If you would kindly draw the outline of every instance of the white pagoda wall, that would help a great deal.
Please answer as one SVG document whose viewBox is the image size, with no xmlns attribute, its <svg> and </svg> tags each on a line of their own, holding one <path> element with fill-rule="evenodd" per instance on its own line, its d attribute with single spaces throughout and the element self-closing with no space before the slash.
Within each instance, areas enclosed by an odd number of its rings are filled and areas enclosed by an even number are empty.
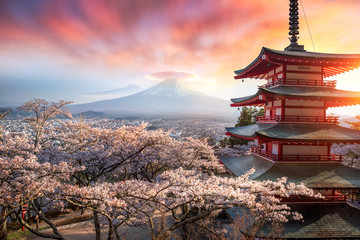
<svg viewBox="0 0 360 240">
<path fill-rule="evenodd" d="M 270 111 L 271 110 L 267 109 L 265 111 L 265 116 L 269 117 L 270 115 Z"/>
<path fill-rule="evenodd" d="M 296 65 L 286 65 L 286 70 L 291 71 L 309 72 L 320 72 L 321 74 L 322 70 L 322 67 L 320 66 L 312 66 Z"/>
<path fill-rule="evenodd" d="M 326 111 L 324 107 L 324 101 L 309 101 L 291 100 L 287 100 L 289 99 L 285 100 L 285 116 L 324 116 L 326 115 Z M 291 106 L 291 108 L 287 108 L 287 106 Z M 296 106 L 302 107 L 300 108 L 296 108 Z M 320 107 L 318 108 L 312 108 L 314 107 Z M 308 107 L 310 108 L 305 108 Z"/>
<path fill-rule="evenodd" d="M 285 102 L 285 106 L 283 105 L 281 100 L 276 100 L 272 102 L 268 102 L 266 105 L 265 110 L 265 116 L 278 115 L 278 116 L 282 115 L 289 116 L 325 116 L 326 114 L 326 110 L 324 106 L 324 101 L 308 101 L 294 100 L 290 100 L 286 99 Z M 270 107 L 272 110 L 273 114 L 270 113 Z"/>
<path fill-rule="evenodd" d="M 278 155 L 279 151 L 279 145 L 277 144 L 272 144 L 272 154 Z"/>
<path fill-rule="evenodd" d="M 286 73 L 286 79 L 289 80 L 320 80 L 318 81 L 322 80 L 322 74 L 318 74 L 302 73 Z"/>
<path fill-rule="evenodd" d="M 325 112 L 325 110 L 323 109 L 315 109 L 297 108 L 285 108 L 285 116 L 324 116 Z"/>
<path fill-rule="evenodd" d="M 283 155 L 327 155 L 327 146 L 314 146 L 296 145 L 283 145 Z"/>
<path fill-rule="evenodd" d="M 285 101 L 285 105 L 288 106 L 301 106 L 318 107 L 323 107 L 324 105 L 324 101 L 306 101 L 296 100 L 292 100 L 286 99 Z"/>
<path fill-rule="evenodd" d="M 285 75 L 287 80 L 316 80 L 321 81 L 323 80 L 322 67 L 318 66 L 314 66 L 294 65 L 287 65 L 286 68 L 286 75 Z"/>
</svg>

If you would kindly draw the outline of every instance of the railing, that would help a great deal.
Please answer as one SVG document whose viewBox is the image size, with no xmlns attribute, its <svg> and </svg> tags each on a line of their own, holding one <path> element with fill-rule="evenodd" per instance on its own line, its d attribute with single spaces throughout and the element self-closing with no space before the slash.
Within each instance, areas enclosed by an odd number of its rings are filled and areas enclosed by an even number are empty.
<svg viewBox="0 0 360 240">
<path fill-rule="evenodd" d="M 315 122 L 328 123 L 337 124 L 339 121 L 339 117 L 337 116 L 289 116 L 260 116 L 256 117 L 256 119 L 257 122 L 275 122 L 273 121 L 280 122 Z"/>
<path fill-rule="evenodd" d="M 340 155 L 283 155 L 277 158 L 278 161 L 328 161 L 337 162 L 341 162 L 342 158 L 342 156 Z"/>
<path fill-rule="evenodd" d="M 266 88 L 273 87 L 271 86 L 276 86 L 281 84 L 286 85 L 291 85 L 310 86 L 321 86 L 332 87 L 336 87 L 337 80 L 315 80 L 295 79 L 277 79 L 273 82 L 269 83 L 258 87 Z"/>
<path fill-rule="evenodd" d="M 285 198 L 281 198 L 281 201 L 284 202 L 345 202 L 350 198 L 346 195 L 342 195 L 336 194 L 334 195 L 324 195 L 323 194 L 324 198 L 312 198 L 308 197 L 292 196 Z"/>
<path fill-rule="evenodd" d="M 274 160 L 274 161 L 278 159 L 278 156 L 274 154 L 264 151 L 259 148 L 253 147 L 252 149 L 251 147 L 251 152 L 256 155 L 272 160 Z"/>
<path fill-rule="evenodd" d="M 255 155 L 274 161 L 283 161 L 294 162 L 298 161 L 309 162 L 319 162 L 323 161 L 330 162 L 341 162 L 342 160 L 342 156 L 340 155 L 283 155 L 281 156 L 261 150 L 259 147 L 253 147 L 252 149 L 251 147 L 251 152 Z"/>
</svg>

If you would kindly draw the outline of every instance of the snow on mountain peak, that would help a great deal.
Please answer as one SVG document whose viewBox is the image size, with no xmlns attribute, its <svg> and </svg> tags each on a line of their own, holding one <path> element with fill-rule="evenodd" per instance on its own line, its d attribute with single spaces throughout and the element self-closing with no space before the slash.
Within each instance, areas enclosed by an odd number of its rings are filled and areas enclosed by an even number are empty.
<svg viewBox="0 0 360 240">
<path fill-rule="evenodd" d="M 142 92 L 142 95 L 155 95 L 173 97 L 191 95 L 205 95 L 200 92 L 194 90 L 188 87 L 176 78 L 171 78 L 166 80 L 165 80 L 158 84 Z"/>
</svg>

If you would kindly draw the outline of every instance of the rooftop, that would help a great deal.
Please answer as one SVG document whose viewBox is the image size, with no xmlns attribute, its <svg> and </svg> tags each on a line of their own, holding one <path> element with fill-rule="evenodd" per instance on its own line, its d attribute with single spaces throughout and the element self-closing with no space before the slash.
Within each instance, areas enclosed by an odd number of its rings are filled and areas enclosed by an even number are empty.
<svg viewBox="0 0 360 240">
<path fill-rule="evenodd" d="M 324 77 L 328 77 L 352 70 L 360 67 L 360 54 L 338 54 L 322 53 L 302 51 L 284 51 L 274 50 L 269 48 L 263 47 L 260 53 L 256 59 L 250 64 L 246 68 L 235 71 L 236 78 L 256 78 L 260 79 L 265 78 L 266 73 L 271 70 L 283 64 L 312 65 L 311 66 L 324 66 Z"/>
<path fill-rule="evenodd" d="M 319 188 L 323 189 L 328 188 L 360 188 L 360 170 L 348 167 L 338 163 L 326 164 L 320 164 L 311 163 L 313 164 L 290 163 L 274 163 L 257 156 L 251 155 L 244 155 L 246 156 L 230 157 L 221 157 L 220 159 L 231 172 L 238 176 L 242 175 L 254 167 L 256 171 L 250 177 L 250 179 L 259 181 L 268 180 L 276 181 L 278 178 L 287 177 L 289 182 L 293 182 L 297 184 L 305 183 L 307 187 L 314 188 Z"/>
<path fill-rule="evenodd" d="M 345 203 L 341 204 L 315 204 L 289 205 L 292 211 L 300 212 L 303 216 L 303 221 L 297 221 L 291 220 L 284 224 L 284 231 L 280 234 L 282 238 L 287 239 L 360 239 L 360 210 Z M 244 214 L 244 210 L 240 209 L 230 209 L 229 214 L 233 219 Z M 258 234 L 258 237 L 264 237 L 271 236 L 269 230 L 269 226 L 265 225 Z"/>
<path fill-rule="evenodd" d="M 312 124 L 300 125 L 302 124 L 255 124 L 251 125 L 237 127 L 232 127 L 226 128 L 227 132 L 231 135 L 238 137 L 247 139 L 249 138 L 253 139 L 256 137 L 264 138 L 266 139 L 290 141 L 311 141 L 334 142 L 341 142 L 345 143 L 349 142 L 356 143 L 360 143 L 360 130 L 356 130 L 338 126 L 336 125 Z"/>
<path fill-rule="evenodd" d="M 359 104 L 360 102 L 360 92 L 352 91 L 341 90 L 330 87 L 320 87 L 310 86 L 306 87 L 284 86 L 277 86 L 279 87 L 269 88 L 271 89 L 259 87 L 258 92 L 253 95 L 245 97 L 230 99 L 233 103 L 232 106 L 259 105 L 263 105 L 267 102 L 271 100 L 278 99 L 286 99 L 313 100 L 326 100 L 326 107 L 336 107 L 348 105 Z"/>
</svg>

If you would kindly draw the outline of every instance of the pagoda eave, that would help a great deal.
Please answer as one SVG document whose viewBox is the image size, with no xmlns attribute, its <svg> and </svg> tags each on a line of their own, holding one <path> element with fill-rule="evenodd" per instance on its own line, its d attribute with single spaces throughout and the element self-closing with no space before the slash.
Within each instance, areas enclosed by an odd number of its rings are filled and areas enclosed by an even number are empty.
<svg viewBox="0 0 360 240">
<path fill-rule="evenodd" d="M 245 140 L 252 141 L 256 139 L 258 139 L 263 143 L 271 142 L 275 141 L 281 144 L 285 144 L 304 145 L 320 145 L 334 143 L 355 143 L 360 144 L 360 140 L 347 140 L 321 139 L 314 140 L 306 139 L 294 139 L 274 138 L 270 137 L 259 134 L 258 133 L 253 136 L 245 136 L 232 133 L 226 131 L 226 135 L 229 136 Z"/>
<path fill-rule="evenodd" d="M 277 123 L 262 124 L 256 124 L 238 127 L 226 128 L 227 132 L 232 136 L 247 140 L 260 139 L 265 142 L 267 141 L 290 142 L 301 144 L 319 143 L 360 143 L 360 139 L 358 137 L 360 133 L 360 130 L 356 130 L 329 124 L 311 124 L 303 125 L 288 123 L 279 124 Z"/>
<path fill-rule="evenodd" d="M 256 136 L 253 137 L 241 136 L 228 132 L 225 133 L 227 134 L 225 135 L 230 136 L 243 139 L 245 140 L 249 140 L 251 141 L 256 139 Z"/>
<path fill-rule="evenodd" d="M 284 176 L 288 178 L 288 182 L 293 182 L 297 184 L 303 183 L 310 188 L 319 189 L 360 189 L 360 169 L 351 168 L 338 163 L 316 164 L 291 163 L 271 162 L 258 156 L 252 155 L 243 155 L 245 156 L 229 157 L 221 157 L 220 159 L 229 170 L 237 176 L 241 176 L 254 167 L 255 171 L 250 177 L 250 179 L 259 181 L 270 180 L 275 181 Z"/>
<path fill-rule="evenodd" d="M 262 143 L 271 142 L 275 141 L 280 143 L 283 144 L 289 143 L 297 145 L 318 145 L 334 143 L 355 143 L 360 144 L 360 140 L 345 140 L 323 139 L 319 139 L 315 140 L 311 139 L 292 139 L 274 138 L 270 137 L 261 135 L 262 134 L 257 134 L 255 138 L 254 136 L 254 139 L 260 139 Z M 232 134 L 236 137 L 243 138 L 242 136 Z"/>
<path fill-rule="evenodd" d="M 250 78 L 266 79 L 266 73 L 278 66 L 285 65 L 294 65 L 299 64 L 307 66 L 320 66 L 324 68 L 324 77 L 328 77 L 356 69 L 360 67 L 360 54 L 328 54 L 312 52 L 282 51 L 275 50 L 263 47 L 257 58 L 249 65 L 246 68 L 235 71 L 235 79 Z"/>
<path fill-rule="evenodd" d="M 256 94 L 245 97 L 231 99 L 232 102 L 231 107 L 240 107 L 248 105 L 253 106 L 263 106 L 266 102 L 274 100 L 288 100 L 311 101 L 325 101 L 325 108 L 336 107 L 356 105 L 360 104 L 360 96 L 359 92 L 340 90 L 328 87 L 315 87 L 313 86 L 299 89 L 297 86 L 277 86 L 279 87 L 270 88 L 260 87 Z"/>
<path fill-rule="evenodd" d="M 265 104 L 265 102 L 261 100 L 256 100 L 252 101 L 253 100 L 245 102 L 239 103 L 233 103 L 229 105 L 232 107 L 239 107 L 248 106 L 263 107 Z"/>
</svg>

